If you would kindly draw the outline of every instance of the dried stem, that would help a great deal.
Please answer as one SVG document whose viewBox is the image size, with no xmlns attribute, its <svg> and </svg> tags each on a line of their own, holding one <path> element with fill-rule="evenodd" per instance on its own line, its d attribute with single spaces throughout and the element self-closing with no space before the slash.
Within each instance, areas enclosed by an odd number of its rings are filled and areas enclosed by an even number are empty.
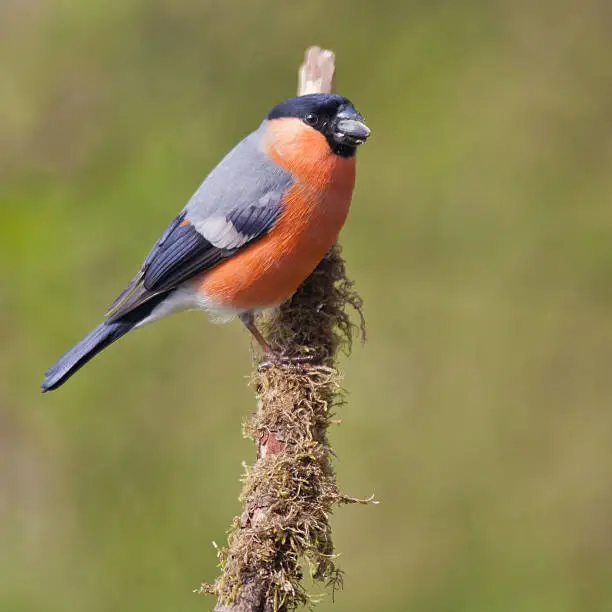
<svg viewBox="0 0 612 612">
<path fill-rule="evenodd" d="M 361 300 L 346 277 L 339 247 L 335 245 L 291 299 L 270 318 L 261 321 L 269 343 L 291 357 L 309 355 L 308 365 L 258 367 L 253 377 L 258 399 L 257 413 L 245 423 L 244 432 L 257 443 L 257 460 L 244 474 L 241 498 L 244 508 L 241 516 L 235 518 L 229 534 L 227 547 L 218 551 L 222 574 L 213 585 L 203 585 L 200 590 L 217 596 L 216 612 L 272 612 L 289 610 L 315 602 L 301 583 L 306 565 L 313 579 L 335 588 L 342 585 L 342 575 L 335 562 L 329 517 L 336 504 L 362 501 L 344 496 L 337 487 L 327 435 L 334 411 L 343 401 L 336 361 L 340 349 L 350 350 L 353 326 L 346 311 L 350 305 L 360 315 L 362 336 L 364 332 Z M 311 46 L 299 71 L 299 94 L 332 91 L 334 86 L 334 53 Z"/>
</svg>

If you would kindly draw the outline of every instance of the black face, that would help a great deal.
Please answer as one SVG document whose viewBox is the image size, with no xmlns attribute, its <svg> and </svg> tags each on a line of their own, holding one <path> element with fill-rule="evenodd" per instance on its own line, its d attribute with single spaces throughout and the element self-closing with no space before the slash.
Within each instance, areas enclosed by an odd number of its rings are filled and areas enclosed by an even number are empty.
<svg viewBox="0 0 612 612">
<path fill-rule="evenodd" d="M 330 94 L 309 94 L 290 99 L 276 106 L 268 115 L 268 119 L 273 119 L 287 117 L 299 118 L 305 123 L 323 134 L 326 138 L 333 152 L 344 157 L 350 157 L 355 154 L 356 147 L 364 142 L 370 133 L 361 116 L 348 99 L 341 96 Z"/>
</svg>

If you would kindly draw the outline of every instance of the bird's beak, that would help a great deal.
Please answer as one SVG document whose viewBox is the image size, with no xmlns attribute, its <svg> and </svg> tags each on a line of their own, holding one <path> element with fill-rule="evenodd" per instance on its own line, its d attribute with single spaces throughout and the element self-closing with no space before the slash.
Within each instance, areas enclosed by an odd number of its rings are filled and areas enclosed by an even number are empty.
<svg viewBox="0 0 612 612">
<path fill-rule="evenodd" d="M 353 107 L 349 107 L 342 110 L 336 115 L 336 119 L 334 133 L 334 138 L 338 143 L 354 146 L 364 143 L 369 136 L 371 132 L 365 123 L 363 117 Z"/>
</svg>

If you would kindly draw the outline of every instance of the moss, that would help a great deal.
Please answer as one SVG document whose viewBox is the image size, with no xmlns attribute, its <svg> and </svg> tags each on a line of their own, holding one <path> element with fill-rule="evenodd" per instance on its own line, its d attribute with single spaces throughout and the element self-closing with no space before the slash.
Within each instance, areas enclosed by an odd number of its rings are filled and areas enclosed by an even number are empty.
<svg viewBox="0 0 612 612">
<path fill-rule="evenodd" d="M 244 433 L 258 443 L 258 460 L 244 472 L 241 498 L 244 508 L 243 514 L 235 519 L 229 533 L 227 547 L 219 550 L 221 575 L 213 585 L 203 585 L 202 590 L 217 595 L 219 602 L 217 609 L 266 610 L 289 610 L 316 602 L 308 594 L 302 582 L 305 565 L 314 580 L 323 583 L 333 590 L 342 586 L 342 575 L 336 564 L 329 519 L 336 504 L 360 501 L 343 495 L 338 488 L 332 464 L 333 453 L 328 444 L 327 431 L 333 420 L 334 412 L 344 401 L 336 360 L 340 348 L 349 353 L 355 328 L 349 317 L 349 306 L 359 314 L 361 335 L 366 339 L 361 300 L 346 277 L 344 262 L 336 245 L 291 299 L 272 316 L 260 322 L 272 347 L 289 358 L 309 356 L 308 362 L 286 366 L 272 365 L 257 368 L 252 381 L 257 393 L 258 410 L 244 425 Z"/>
</svg>

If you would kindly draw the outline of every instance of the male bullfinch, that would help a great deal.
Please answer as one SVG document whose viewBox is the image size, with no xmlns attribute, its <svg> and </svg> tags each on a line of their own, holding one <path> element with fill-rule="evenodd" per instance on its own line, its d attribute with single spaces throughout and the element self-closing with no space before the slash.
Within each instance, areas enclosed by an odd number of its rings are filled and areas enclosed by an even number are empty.
<svg viewBox="0 0 612 612">
<path fill-rule="evenodd" d="M 181 212 L 169 225 L 144 261 L 139 272 L 109 308 L 105 320 L 47 370 L 42 386 L 43 392 L 57 388 L 99 352 L 128 332 L 176 311 L 201 308 L 221 320 L 228 320 L 237 315 L 272 359 L 276 357 L 254 324 L 254 313 L 280 304 L 287 300 L 314 269 L 334 243 L 346 219 L 354 187 L 356 147 L 368 138 L 371 132 L 349 99 L 333 94 L 311 94 L 290 99 L 276 106 L 258 128 L 231 150 L 206 178 Z"/>
</svg>

